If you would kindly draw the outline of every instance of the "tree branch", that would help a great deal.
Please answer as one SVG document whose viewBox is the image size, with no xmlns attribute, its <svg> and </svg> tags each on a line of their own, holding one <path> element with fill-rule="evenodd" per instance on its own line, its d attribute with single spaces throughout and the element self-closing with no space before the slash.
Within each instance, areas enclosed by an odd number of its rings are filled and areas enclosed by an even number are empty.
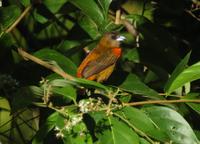
<svg viewBox="0 0 200 144">
<path fill-rule="evenodd" d="M 8 33 L 14 29 L 17 25 L 18 23 L 19 25 L 19 23 L 31 9 L 32 7 L 32 5 L 31 5 L 27 7 L 17 19 L 9 28 L 5 30 L 5 33 Z"/>
<path fill-rule="evenodd" d="M 55 66 L 50 64 L 49 63 L 42 60 L 26 52 L 21 48 L 18 48 L 18 53 L 26 60 L 30 60 L 36 63 L 45 67 L 46 68 L 51 70 L 64 78 L 71 80 L 74 80 L 74 77 L 66 73 L 62 70 Z"/>
</svg>

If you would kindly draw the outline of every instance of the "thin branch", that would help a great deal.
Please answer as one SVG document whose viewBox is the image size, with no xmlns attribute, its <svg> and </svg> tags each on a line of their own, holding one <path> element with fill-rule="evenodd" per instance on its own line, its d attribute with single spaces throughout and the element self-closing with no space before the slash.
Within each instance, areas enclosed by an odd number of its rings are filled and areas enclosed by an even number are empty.
<svg viewBox="0 0 200 144">
<path fill-rule="evenodd" d="M 31 9 L 32 7 L 32 5 L 31 5 L 27 7 L 17 19 L 9 28 L 4 31 L 7 33 L 8 33 L 14 29 L 17 25 L 18 23 L 19 25 L 19 23 Z"/>
<path fill-rule="evenodd" d="M 116 11 L 115 24 L 117 25 L 121 24 L 121 11 L 119 10 Z"/>
<path fill-rule="evenodd" d="M 138 32 L 136 28 L 127 20 L 122 20 L 123 25 L 124 25 L 127 30 L 133 37 L 137 37 L 138 36 Z"/>
<path fill-rule="evenodd" d="M 200 17 L 199 19 L 196 15 L 195 17 L 195 13 L 194 15 L 190 10 L 185 10 L 185 12 L 186 12 L 194 18 L 199 21 L 200 21 Z"/>
<path fill-rule="evenodd" d="M 127 103 L 123 103 L 123 106 L 136 106 L 150 104 L 160 104 L 175 103 L 192 103 L 190 102 L 195 103 L 200 103 L 200 100 L 195 99 L 197 100 L 185 99 L 182 99 L 178 100 L 160 100 L 146 101 L 137 102 Z"/>
<path fill-rule="evenodd" d="M 64 78 L 71 80 L 74 80 L 74 77 L 68 74 L 59 68 L 53 65 L 49 64 L 49 63 L 42 60 L 26 52 L 21 48 L 18 48 L 18 53 L 26 60 L 30 60 L 38 64 L 43 66 L 48 69 L 49 69 L 54 72 L 63 77 Z"/>
<path fill-rule="evenodd" d="M 144 0 L 143 5 L 142 11 L 141 15 L 143 16 L 146 9 L 146 6 L 147 0 Z"/>
</svg>

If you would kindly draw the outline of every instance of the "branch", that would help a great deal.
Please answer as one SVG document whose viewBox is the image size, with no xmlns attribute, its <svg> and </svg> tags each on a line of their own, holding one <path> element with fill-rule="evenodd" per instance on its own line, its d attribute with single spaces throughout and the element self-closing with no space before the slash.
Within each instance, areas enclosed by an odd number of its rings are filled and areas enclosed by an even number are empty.
<svg viewBox="0 0 200 144">
<path fill-rule="evenodd" d="M 18 23 L 19 25 L 19 23 L 31 9 L 33 7 L 31 5 L 27 7 L 17 19 L 9 28 L 4 31 L 7 33 L 8 33 L 14 29 L 17 25 Z"/>
<path fill-rule="evenodd" d="M 136 106 L 140 105 L 153 104 L 160 104 L 175 103 L 188 103 L 186 102 L 190 103 L 188 102 L 192 103 L 190 102 L 196 103 L 200 103 L 200 100 L 195 99 L 197 100 L 185 99 L 182 99 L 178 100 L 160 100 L 146 101 L 136 102 L 128 103 L 124 103 L 121 105 L 126 106 Z"/>
<path fill-rule="evenodd" d="M 185 10 L 185 12 L 186 12 L 198 21 L 200 22 L 200 17 L 199 19 L 196 15 L 195 17 L 195 13 L 194 15 L 190 10 Z"/>
<path fill-rule="evenodd" d="M 38 64 L 43 66 L 48 69 L 49 69 L 54 72 L 63 77 L 64 78 L 71 80 L 74 80 L 74 77 L 64 72 L 64 71 L 57 67 L 53 65 L 49 64 L 49 63 L 42 60 L 26 52 L 21 48 L 18 48 L 18 52 L 20 56 L 21 55 L 25 60 L 30 60 Z"/>
</svg>

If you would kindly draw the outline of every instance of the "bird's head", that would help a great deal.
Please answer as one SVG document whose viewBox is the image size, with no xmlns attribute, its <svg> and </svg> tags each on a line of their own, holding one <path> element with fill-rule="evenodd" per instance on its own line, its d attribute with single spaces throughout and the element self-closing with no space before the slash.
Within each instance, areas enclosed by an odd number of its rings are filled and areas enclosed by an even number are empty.
<svg viewBox="0 0 200 144">
<path fill-rule="evenodd" d="M 101 38 L 100 43 L 101 46 L 109 48 L 120 47 L 120 41 L 126 40 L 125 39 L 125 37 L 124 36 L 120 36 L 117 32 L 110 32 L 105 34 L 103 34 L 105 35 Z"/>
</svg>

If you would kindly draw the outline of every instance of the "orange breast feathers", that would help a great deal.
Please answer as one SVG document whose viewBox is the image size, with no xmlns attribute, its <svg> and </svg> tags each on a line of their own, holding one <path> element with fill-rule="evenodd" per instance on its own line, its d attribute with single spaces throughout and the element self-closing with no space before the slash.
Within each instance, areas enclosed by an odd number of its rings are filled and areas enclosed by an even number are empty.
<svg viewBox="0 0 200 144">
<path fill-rule="evenodd" d="M 119 37 L 117 33 L 106 33 L 101 39 L 99 43 L 88 55 L 82 62 L 78 68 L 77 73 L 77 77 L 81 78 L 85 78 L 89 80 L 95 80 L 99 82 L 101 82 L 107 80 L 109 76 L 110 76 L 114 69 L 115 65 L 117 61 L 121 55 L 122 51 L 120 47 L 120 41 L 124 39 L 124 37 L 120 36 Z"/>
</svg>

